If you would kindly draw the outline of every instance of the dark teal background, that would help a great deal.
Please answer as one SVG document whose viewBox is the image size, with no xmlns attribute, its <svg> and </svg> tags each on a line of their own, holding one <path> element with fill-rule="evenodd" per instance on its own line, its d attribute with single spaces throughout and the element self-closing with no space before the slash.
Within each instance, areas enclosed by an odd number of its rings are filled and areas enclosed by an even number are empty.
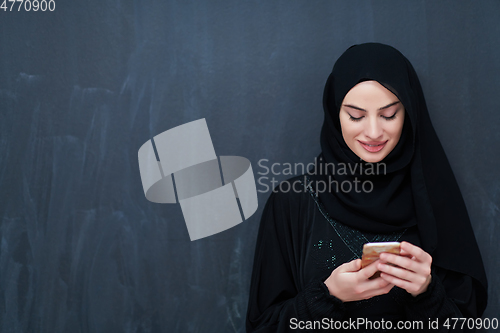
<svg viewBox="0 0 500 333">
<path fill-rule="evenodd" d="M 373 41 L 387 43 L 401 50 L 413 63 L 421 79 L 431 117 L 454 170 L 468 208 L 489 279 L 489 304 L 484 317 L 500 316 L 500 232 L 499 221 L 500 191 L 499 156 L 500 134 L 500 40 L 500 1 L 327 1 L 323 0 L 207 1 L 130 1 L 110 0 L 69 1 L 56 0 L 55 12 L 16 12 L 0 12 L 0 332 L 243 332 L 254 249 L 261 212 L 269 193 L 259 193 L 259 209 L 251 218 L 228 231 L 191 243 L 179 206 L 150 203 L 144 196 L 136 157 L 139 147 L 154 135 L 190 121 L 205 117 L 217 154 L 244 156 L 251 161 L 257 181 L 263 175 L 257 161 L 268 158 L 269 163 L 309 163 L 320 152 L 319 133 L 322 122 L 322 95 L 324 83 L 337 57 L 352 44 Z"/>
</svg>

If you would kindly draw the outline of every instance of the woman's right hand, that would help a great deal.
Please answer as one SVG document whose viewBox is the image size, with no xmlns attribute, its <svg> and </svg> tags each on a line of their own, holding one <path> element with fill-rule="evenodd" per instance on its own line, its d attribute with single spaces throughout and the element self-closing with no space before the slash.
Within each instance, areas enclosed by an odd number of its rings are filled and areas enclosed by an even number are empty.
<svg viewBox="0 0 500 333">
<path fill-rule="evenodd" d="M 394 285 L 379 277 L 372 279 L 368 279 L 377 272 L 378 260 L 362 269 L 361 268 L 361 259 L 357 259 L 350 262 L 345 263 L 334 270 L 331 274 L 324 282 L 327 287 L 328 287 L 330 294 L 345 302 L 361 300 L 388 293 Z"/>
</svg>

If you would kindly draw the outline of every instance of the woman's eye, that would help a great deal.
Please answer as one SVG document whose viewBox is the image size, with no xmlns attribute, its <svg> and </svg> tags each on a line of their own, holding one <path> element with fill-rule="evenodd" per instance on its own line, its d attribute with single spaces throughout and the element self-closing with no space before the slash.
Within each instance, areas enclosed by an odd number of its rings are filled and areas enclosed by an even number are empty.
<svg viewBox="0 0 500 333">
<path fill-rule="evenodd" d="M 397 112 L 396 112 L 391 116 L 384 116 L 382 115 L 383 118 L 387 120 L 390 120 L 395 119 L 396 115 Z"/>
<path fill-rule="evenodd" d="M 351 117 L 349 119 L 352 121 L 359 121 L 364 117 L 358 117 L 358 118 L 351 116 L 353 115 L 348 115 Z"/>
</svg>

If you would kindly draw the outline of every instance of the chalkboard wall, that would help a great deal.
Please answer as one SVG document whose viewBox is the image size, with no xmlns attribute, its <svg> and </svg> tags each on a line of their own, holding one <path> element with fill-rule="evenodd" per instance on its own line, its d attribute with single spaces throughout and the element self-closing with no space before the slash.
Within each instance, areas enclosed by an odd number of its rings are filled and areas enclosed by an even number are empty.
<svg viewBox="0 0 500 333">
<path fill-rule="evenodd" d="M 70 1 L 54 0 L 55 10 L 26 10 L 28 6 L 0 9 L 0 331 L 6 332 L 243 332 L 254 250 L 261 212 L 270 191 L 257 183 L 259 209 L 250 219 L 222 233 L 191 242 L 179 205 L 155 204 L 145 198 L 139 172 L 137 153 L 142 144 L 162 131 L 205 117 L 217 154 L 244 156 L 251 161 L 257 181 L 270 184 L 260 173 L 273 163 L 309 163 L 320 152 L 319 133 L 322 122 L 322 90 L 335 59 L 352 44 L 373 41 L 394 45 L 410 59 L 420 76 L 431 117 L 454 170 L 465 199 L 488 274 L 490 300 L 484 317 L 497 317 L 500 312 L 500 229 L 499 225 L 500 185 L 499 161 L 500 91 L 500 1 L 360 1 L 290 0 L 132 1 L 108 0 Z M 276 181 L 290 177 L 277 174 Z"/>
</svg>

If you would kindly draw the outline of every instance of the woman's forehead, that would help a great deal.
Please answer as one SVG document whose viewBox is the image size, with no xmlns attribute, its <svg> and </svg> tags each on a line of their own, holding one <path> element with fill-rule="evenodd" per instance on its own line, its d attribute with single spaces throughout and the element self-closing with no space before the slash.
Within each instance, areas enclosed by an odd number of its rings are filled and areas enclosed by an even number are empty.
<svg viewBox="0 0 500 333">
<path fill-rule="evenodd" d="M 364 81 L 357 84 L 352 88 L 348 92 L 344 98 L 343 103 L 376 104 L 374 105 L 380 104 L 377 106 L 381 108 L 400 100 L 397 96 L 383 85 L 378 82 L 373 80 Z"/>
</svg>

